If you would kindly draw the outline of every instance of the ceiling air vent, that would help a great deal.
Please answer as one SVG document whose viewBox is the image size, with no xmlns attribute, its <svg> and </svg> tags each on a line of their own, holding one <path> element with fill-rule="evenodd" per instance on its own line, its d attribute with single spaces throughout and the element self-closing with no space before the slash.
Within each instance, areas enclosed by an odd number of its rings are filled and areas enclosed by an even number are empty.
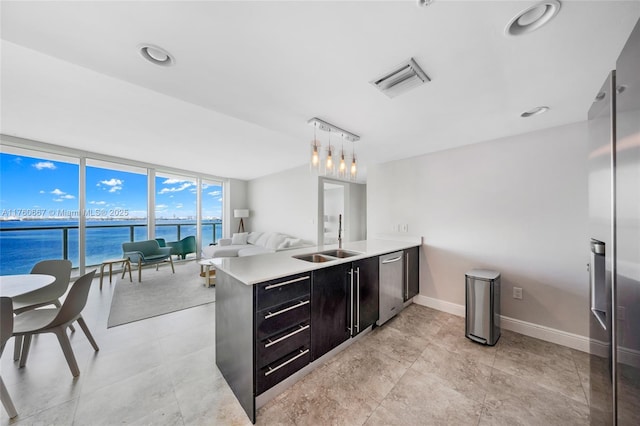
<svg viewBox="0 0 640 426">
<path fill-rule="evenodd" d="M 370 82 L 390 98 L 392 98 L 431 80 L 423 70 L 418 65 L 412 57 L 394 69 L 375 79 Z"/>
</svg>

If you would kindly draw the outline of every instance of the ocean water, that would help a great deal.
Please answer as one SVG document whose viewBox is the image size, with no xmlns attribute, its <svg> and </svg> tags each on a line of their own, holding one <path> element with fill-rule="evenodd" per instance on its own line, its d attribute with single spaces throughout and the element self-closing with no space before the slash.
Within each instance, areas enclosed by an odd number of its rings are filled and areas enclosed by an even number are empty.
<svg viewBox="0 0 640 426">
<path fill-rule="evenodd" d="M 61 220 L 33 220 L 31 221 L 0 221 L 0 275 L 29 273 L 34 264 L 41 260 L 65 258 L 65 244 L 66 246 L 66 258 L 72 261 L 73 267 L 79 267 L 78 222 Z M 131 241 L 131 232 L 135 241 L 147 240 L 147 227 L 145 221 L 118 220 L 119 221 L 87 221 L 86 240 L 86 265 L 99 265 L 104 259 L 122 257 L 122 242 Z M 178 241 L 178 225 L 180 229 L 180 238 L 196 234 L 196 226 L 194 220 L 159 220 L 156 224 L 156 238 L 163 238 L 167 241 Z M 220 221 L 207 221 L 202 224 L 203 232 L 202 243 L 204 247 L 222 237 L 222 225 Z"/>
</svg>

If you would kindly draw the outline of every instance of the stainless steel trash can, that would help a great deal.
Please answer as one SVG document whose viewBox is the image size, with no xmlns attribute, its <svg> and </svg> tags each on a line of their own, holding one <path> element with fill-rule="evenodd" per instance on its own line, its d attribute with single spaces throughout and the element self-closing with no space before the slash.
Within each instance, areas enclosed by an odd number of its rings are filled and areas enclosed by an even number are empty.
<svg viewBox="0 0 640 426">
<path fill-rule="evenodd" d="M 466 299 L 466 310 L 465 333 L 466 337 L 476 342 L 492 346 L 496 344 L 501 334 L 500 327 L 500 273 L 492 270 L 475 269 L 465 273 Z"/>
</svg>

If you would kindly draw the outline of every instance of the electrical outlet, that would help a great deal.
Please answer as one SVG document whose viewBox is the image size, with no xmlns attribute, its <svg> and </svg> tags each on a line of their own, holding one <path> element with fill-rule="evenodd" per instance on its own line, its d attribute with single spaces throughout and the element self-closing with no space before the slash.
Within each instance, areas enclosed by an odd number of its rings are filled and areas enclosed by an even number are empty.
<svg viewBox="0 0 640 426">
<path fill-rule="evenodd" d="M 522 299 L 523 297 L 522 288 L 517 287 L 513 287 L 513 298 L 516 299 Z"/>
</svg>

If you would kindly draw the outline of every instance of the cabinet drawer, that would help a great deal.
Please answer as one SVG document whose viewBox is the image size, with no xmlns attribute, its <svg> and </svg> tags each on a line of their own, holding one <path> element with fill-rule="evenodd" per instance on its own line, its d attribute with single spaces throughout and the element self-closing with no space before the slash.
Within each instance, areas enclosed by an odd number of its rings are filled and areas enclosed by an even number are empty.
<svg viewBox="0 0 640 426">
<path fill-rule="evenodd" d="M 269 338 L 257 342 L 257 359 L 258 369 L 281 358 L 298 348 L 303 347 L 309 347 L 310 343 L 310 327 L 309 322 L 305 322 L 275 335 Z"/>
<path fill-rule="evenodd" d="M 301 274 L 259 284 L 257 291 L 257 310 L 261 310 L 267 308 L 310 294 L 310 274 Z"/>
<path fill-rule="evenodd" d="M 310 300 L 307 295 L 305 298 L 291 301 L 291 302 L 272 308 L 263 310 L 257 313 L 256 323 L 257 333 L 257 339 L 262 340 L 284 331 L 296 325 L 309 320 L 310 316 Z"/>
<path fill-rule="evenodd" d="M 310 363 L 310 351 L 308 346 L 298 348 L 286 356 L 257 371 L 256 380 L 256 394 L 260 394 L 267 390 Z"/>
</svg>

